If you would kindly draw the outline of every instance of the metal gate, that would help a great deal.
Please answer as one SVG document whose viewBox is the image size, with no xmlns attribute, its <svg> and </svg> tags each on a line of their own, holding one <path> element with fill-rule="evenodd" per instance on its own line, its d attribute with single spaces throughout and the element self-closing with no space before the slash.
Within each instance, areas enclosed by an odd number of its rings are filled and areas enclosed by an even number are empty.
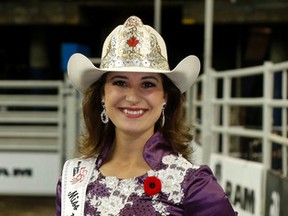
<svg viewBox="0 0 288 216">
<path fill-rule="evenodd" d="M 60 175 L 63 162 L 64 148 L 64 85 L 62 81 L 11 81 L 5 80 L 0 82 L 0 182 L 0 195 L 55 195 L 57 179 Z"/>
<path fill-rule="evenodd" d="M 288 181 L 287 180 L 288 122 L 288 89 L 287 91 L 288 62 L 284 62 L 276 64 L 267 61 L 263 65 L 252 67 L 233 70 L 219 71 L 210 71 L 200 76 L 196 83 L 188 93 L 187 102 L 186 106 L 188 115 L 188 121 L 193 122 L 197 131 L 201 134 L 202 163 L 209 164 L 213 168 L 215 173 L 220 172 L 217 168 L 222 167 L 222 175 L 226 166 L 229 171 L 225 180 L 218 178 L 223 187 L 231 192 L 231 200 L 241 215 L 264 215 L 269 215 L 268 212 L 282 212 L 278 215 L 285 215 L 288 211 L 286 205 L 280 205 L 280 200 L 286 199 Z M 248 81 L 252 79 L 256 79 L 258 83 L 262 85 L 262 89 L 256 97 L 241 95 L 241 88 L 256 84 Z M 243 119 L 250 110 L 254 110 L 256 121 L 256 116 L 260 116 L 258 124 L 254 125 L 247 125 Z M 260 187 L 258 195 L 251 186 L 256 182 Z M 278 186 L 271 182 L 273 178 L 280 182 Z M 252 180 L 250 176 L 253 176 L 258 170 L 260 174 Z M 249 197 L 240 197 L 249 193 L 254 195 Z M 271 172 L 277 173 L 277 175 L 271 177 Z M 255 214 L 255 208 L 257 208 L 259 214 Z M 244 151 L 242 146 L 248 146 Z M 250 182 L 244 182 L 250 178 Z M 252 206 L 257 202 L 258 206 Z M 248 209 L 246 203 L 251 206 Z M 236 195 L 232 190 L 236 190 Z M 236 185 L 235 189 L 231 186 Z M 274 165 L 276 160 L 277 166 Z"/>
</svg>

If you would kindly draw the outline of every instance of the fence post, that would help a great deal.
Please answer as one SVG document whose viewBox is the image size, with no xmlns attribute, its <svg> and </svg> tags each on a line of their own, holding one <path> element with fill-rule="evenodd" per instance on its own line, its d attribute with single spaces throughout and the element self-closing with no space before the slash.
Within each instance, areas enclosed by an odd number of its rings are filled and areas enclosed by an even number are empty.
<svg viewBox="0 0 288 216">
<path fill-rule="evenodd" d="M 264 166 L 267 170 L 271 168 L 271 152 L 272 148 L 271 143 L 269 140 L 269 134 L 271 133 L 272 117 L 272 109 L 269 105 L 270 100 L 271 101 L 273 93 L 273 83 L 272 85 L 273 79 L 273 75 L 270 71 L 270 67 L 272 66 L 272 62 L 266 62 L 264 63 L 263 92 L 263 96 L 264 100 L 262 116 L 263 122 L 262 121 L 263 129 L 263 158 L 263 162 Z"/>
<path fill-rule="evenodd" d="M 287 80 L 288 73 L 287 68 L 286 70 L 282 71 L 282 99 L 287 99 L 288 95 L 288 91 L 287 87 L 288 79 Z M 284 106 L 282 109 L 282 133 L 283 137 L 288 137 L 288 118 L 287 114 L 288 110 L 285 111 Z M 282 147 L 282 166 L 283 174 L 286 178 L 287 176 L 287 171 L 288 173 L 287 166 L 287 152 L 288 150 L 286 146 L 284 144 Z"/>
<path fill-rule="evenodd" d="M 212 137 L 211 120 L 213 121 L 214 119 L 212 105 L 211 101 L 212 97 L 211 90 L 212 92 L 212 85 L 211 87 L 213 81 L 212 76 L 213 69 L 212 68 L 212 61 L 213 33 L 213 29 L 214 7 L 214 0 L 205 0 L 205 28 L 204 37 L 205 41 L 204 46 L 204 71 L 205 77 L 204 75 L 202 85 L 203 91 L 202 89 L 203 95 L 203 112 L 201 117 L 203 122 L 202 139 L 203 140 L 202 145 L 202 160 L 203 164 L 209 164 L 210 160 L 211 148 Z"/>
<path fill-rule="evenodd" d="M 224 100 L 223 107 L 223 126 L 225 130 L 229 127 L 230 121 L 230 115 L 231 109 L 230 111 L 230 106 L 227 102 L 231 100 L 231 82 L 232 82 L 231 78 L 227 77 L 224 80 L 224 87 L 222 91 L 223 91 L 223 102 Z M 230 142 L 229 139 L 230 135 L 227 134 L 227 132 L 224 132 L 223 135 L 223 146 L 222 150 L 224 155 L 229 155 Z M 219 117 L 220 119 L 220 116 Z"/>
<path fill-rule="evenodd" d="M 78 111 L 78 107 L 79 107 L 77 103 L 78 102 L 77 97 L 77 93 L 75 89 L 71 86 L 71 82 L 70 84 L 67 77 L 66 76 L 65 84 L 66 92 L 65 90 L 66 96 L 66 104 L 65 109 L 66 107 L 65 120 L 66 118 L 65 125 L 65 152 L 64 154 L 65 160 L 75 157 L 76 149 L 76 143 L 78 132 L 77 128 L 77 124 L 79 121 Z"/>
<path fill-rule="evenodd" d="M 213 109 L 212 104 L 213 94 L 211 93 L 214 85 L 212 84 L 213 80 L 211 74 L 211 70 L 210 72 L 205 74 L 203 78 L 203 86 L 202 84 L 203 92 L 203 112 L 201 117 L 202 119 L 203 130 L 202 131 L 202 141 L 203 139 L 202 146 L 202 150 L 203 148 L 202 154 L 202 158 L 203 164 L 209 164 L 210 160 L 210 157 L 212 148 L 215 149 L 215 146 L 212 146 L 212 136 L 213 138 L 212 130 L 212 126 L 214 123 L 215 118 Z"/>
</svg>

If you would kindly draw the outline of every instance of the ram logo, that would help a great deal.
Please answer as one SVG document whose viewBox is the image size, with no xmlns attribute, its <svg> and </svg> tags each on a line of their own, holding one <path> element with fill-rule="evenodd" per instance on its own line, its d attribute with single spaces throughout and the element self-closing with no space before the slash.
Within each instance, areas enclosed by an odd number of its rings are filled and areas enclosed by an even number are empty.
<svg viewBox="0 0 288 216">
<path fill-rule="evenodd" d="M 9 177 L 32 177 L 32 175 L 33 173 L 31 168 L 13 168 L 11 169 L 0 167 L 0 177 L 4 177 L 2 176 Z"/>
</svg>

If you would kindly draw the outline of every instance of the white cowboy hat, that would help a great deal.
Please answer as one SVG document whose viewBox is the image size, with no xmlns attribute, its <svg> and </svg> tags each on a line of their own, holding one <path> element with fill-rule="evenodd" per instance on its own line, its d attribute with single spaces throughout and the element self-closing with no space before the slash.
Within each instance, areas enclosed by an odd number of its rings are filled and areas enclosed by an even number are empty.
<svg viewBox="0 0 288 216">
<path fill-rule="evenodd" d="M 103 45 L 100 68 L 96 67 L 89 59 L 80 53 L 76 53 L 71 56 L 68 62 L 68 75 L 72 83 L 77 90 L 84 93 L 88 87 L 100 78 L 105 72 L 140 72 L 163 73 L 177 86 L 182 93 L 188 90 L 195 81 L 196 80 L 200 70 L 200 61 L 196 56 L 190 55 L 185 58 L 172 70 L 169 69 L 166 47 L 164 40 L 156 30 L 147 25 L 143 25 L 142 20 L 135 16 L 132 16 L 127 19 L 125 23 L 116 27 L 108 36 Z"/>
</svg>

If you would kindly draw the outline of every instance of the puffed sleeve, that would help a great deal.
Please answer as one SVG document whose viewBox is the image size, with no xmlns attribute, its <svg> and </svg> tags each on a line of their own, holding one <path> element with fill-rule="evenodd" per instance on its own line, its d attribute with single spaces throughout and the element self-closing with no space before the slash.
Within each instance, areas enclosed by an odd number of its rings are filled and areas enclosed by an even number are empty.
<svg viewBox="0 0 288 216">
<path fill-rule="evenodd" d="M 217 181 L 214 175 L 209 167 L 205 165 L 191 172 L 187 177 L 186 182 L 184 203 L 184 215 L 203 216 L 234 216 L 238 214 L 233 210 L 231 205 L 227 196 L 222 188 Z"/>
<path fill-rule="evenodd" d="M 58 181 L 56 189 L 56 216 L 61 216 L 61 184 L 62 186 L 61 181 L 61 176 L 58 180 Z"/>
</svg>

